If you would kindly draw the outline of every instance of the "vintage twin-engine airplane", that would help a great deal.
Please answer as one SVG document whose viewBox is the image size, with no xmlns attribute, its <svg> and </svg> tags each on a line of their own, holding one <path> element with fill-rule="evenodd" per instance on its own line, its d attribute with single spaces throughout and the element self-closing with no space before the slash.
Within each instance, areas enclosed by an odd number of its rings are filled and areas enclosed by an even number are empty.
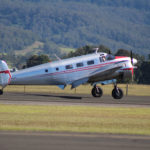
<svg viewBox="0 0 150 150">
<path fill-rule="evenodd" d="M 25 69 L 18 71 L 15 72 L 11 74 L 6 63 L 5 62 L 1 60 L 0 63 L 0 86 L 2 87 L 0 91 L 0 94 L 3 94 L 3 90 L 8 84 L 13 85 L 55 85 L 63 89 L 68 85 L 71 85 L 71 89 L 75 88 L 82 84 L 90 83 L 93 87 L 92 92 L 91 92 L 94 97 L 101 97 L 103 93 L 102 89 L 96 85 L 99 83 L 103 84 L 108 84 L 112 83 L 114 84 L 114 88 L 112 92 L 112 97 L 116 99 L 121 99 L 123 96 L 123 91 L 119 88 L 118 88 L 116 83 L 117 79 L 131 79 L 133 75 L 133 70 L 134 66 L 137 62 L 138 61 L 134 58 L 120 56 L 116 57 L 106 53 L 99 53 L 96 51 L 95 53 L 76 57 L 71 58 L 52 62 Z"/>
</svg>

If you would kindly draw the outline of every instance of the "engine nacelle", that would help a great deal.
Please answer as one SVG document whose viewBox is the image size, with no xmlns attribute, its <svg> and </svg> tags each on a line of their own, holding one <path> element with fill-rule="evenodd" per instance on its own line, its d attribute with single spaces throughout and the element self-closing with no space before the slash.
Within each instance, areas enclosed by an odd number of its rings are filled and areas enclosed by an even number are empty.
<svg viewBox="0 0 150 150">
<path fill-rule="evenodd" d="M 122 76 L 122 80 L 125 81 L 132 80 L 132 76 L 133 72 L 132 74 L 132 69 L 124 69 L 123 72 Z"/>
<path fill-rule="evenodd" d="M 5 61 L 0 60 L 0 85 L 2 89 L 8 85 L 11 79 L 11 74 L 7 65 Z"/>
</svg>

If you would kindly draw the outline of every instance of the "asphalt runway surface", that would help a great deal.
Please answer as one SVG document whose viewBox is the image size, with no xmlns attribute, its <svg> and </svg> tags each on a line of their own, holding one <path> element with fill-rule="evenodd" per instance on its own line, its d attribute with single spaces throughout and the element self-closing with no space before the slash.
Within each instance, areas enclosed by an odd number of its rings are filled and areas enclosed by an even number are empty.
<svg viewBox="0 0 150 150">
<path fill-rule="evenodd" d="M 117 106 L 138 107 L 136 106 L 143 107 L 150 107 L 150 97 L 148 96 L 125 96 L 120 100 L 113 99 L 111 96 L 104 96 L 100 98 L 95 98 L 90 95 L 86 95 L 68 94 L 61 94 L 43 93 L 9 93 L 5 92 L 3 96 L 2 94 L 0 97 L 0 104 L 15 104 L 34 105 L 76 105 L 81 105 L 104 106 Z"/>
<path fill-rule="evenodd" d="M 118 135 L 100 134 L 89 134 L 69 133 L 56 133 L 30 132 L 0 132 L 0 149 L 3 150 L 149 150 L 150 148 L 150 137 L 146 136 L 145 137 L 139 136 Z"/>
<path fill-rule="evenodd" d="M 126 135 L 102 134 L 98 134 L 76 133 L 66 133 L 44 132 L 18 132 L 4 131 L 0 131 L 0 150 L 150 150 L 150 136 Z M 120 100 L 116 100 L 109 96 L 104 96 L 101 98 L 94 98 L 90 95 L 80 95 L 74 94 L 72 95 L 68 94 L 36 93 L 7 93 L 7 92 L 0 96 L 0 104 L 4 104 L 27 105 L 84 105 L 95 106 L 118 107 L 150 107 L 150 97 L 142 96 L 131 96 L 125 97 Z"/>
</svg>

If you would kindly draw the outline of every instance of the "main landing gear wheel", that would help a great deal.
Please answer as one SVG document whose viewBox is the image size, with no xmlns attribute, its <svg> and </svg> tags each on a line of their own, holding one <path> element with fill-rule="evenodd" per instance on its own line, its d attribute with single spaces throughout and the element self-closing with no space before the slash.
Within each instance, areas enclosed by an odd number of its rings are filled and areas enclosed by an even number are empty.
<svg viewBox="0 0 150 150">
<path fill-rule="evenodd" d="M 0 93 L 0 95 L 3 95 L 3 90 L 1 88 Z"/>
<path fill-rule="evenodd" d="M 121 99 L 123 97 L 123 93 L 122 89 L 117 87 L 116 85 L 115 87 L 112 91 L 112 97 L 115 99 Z"/>
<path fill-rule="evenodd" d="M 103 94 L 103 92 L 101 88 L 97 86 L 94 86 L 91 92 L 94 98 L 95 97 L 101 97 Z"/>
</svg>

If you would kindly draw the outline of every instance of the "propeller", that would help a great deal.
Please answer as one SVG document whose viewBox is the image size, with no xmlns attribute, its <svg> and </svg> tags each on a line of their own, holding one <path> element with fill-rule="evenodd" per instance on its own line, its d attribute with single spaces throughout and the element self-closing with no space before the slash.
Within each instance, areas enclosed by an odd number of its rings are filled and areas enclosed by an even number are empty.
<svg viewBox="0 0 150 150">
<path fill-rule="evenodd" d="M 131 61 L 132 67 L 133 65 L 133 54 L 132 49 L 130 55 Z"/>
<path fill-rule="evenodd" d="M 131 69 L 132 69 L 132 84 L 134 81 L 134 70 L 133 67 L 134 68 L 133 64 L 134 66 L 133 58 L 133 54 L 132 49 L 130 55 L 132 67 Z"/>
<path fill-rule="evenodd" d="M 130 53 L 131 63 L 132 67 L 131 65 L 132 77 L 131 82 L 133 85 L 134 79 L 134 70 L 135 66 L 134 66 L 137 62 L 138 61 L 134 58 L 133 57 L 133 53 L 131 49 Z M 126 95 L 128 95 L 128 82 L 127 84 L 126 91 Z"/>
</svg>

